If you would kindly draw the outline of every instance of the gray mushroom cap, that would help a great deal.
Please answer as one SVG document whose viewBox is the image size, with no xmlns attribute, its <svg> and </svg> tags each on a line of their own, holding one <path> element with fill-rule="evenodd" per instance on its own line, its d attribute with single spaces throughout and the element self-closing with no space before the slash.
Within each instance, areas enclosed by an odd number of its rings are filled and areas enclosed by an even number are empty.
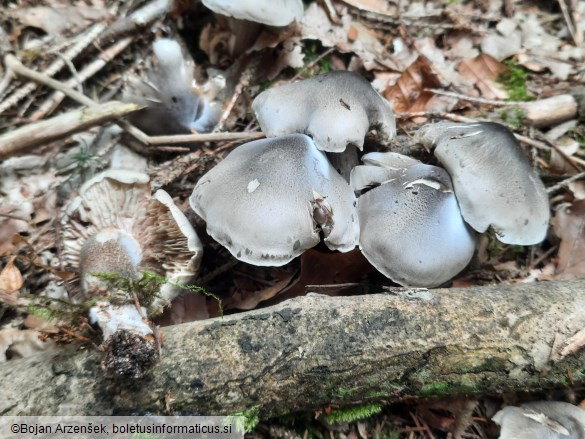
<svg viewBox="0 0 585 439">
<path fill-rule="evenodd" d="M 445 167 L 451 176 L 463 217 L 476 231 L 484 232 L 489 226 L 493 227 L 500 241 L 509 244 L 530 245 L 538 243 L 545 238 L 550 217 L 548 198 L 543 184 L 511 132 L 504 126 L 494 123 L 480 123 L 464 124 L 449 122 L 440 122 L 422 127 L 416 135 L 417 139 L 428 148 L 435 146 L 434 154 Z"/>
<path fill-rule="evenodd" d="M 301 81 L 266 90 L 256 97 L 252 105 L 263 132 L 269 137 L 279 136 L 294 133 L 302 133 L 310 135 L 319 149 L 328 152 L 343 152 L 348 144 L 353 144 L 362 149 L 365 136 L 370 129 L 376 129 L 381 141 L 386 141 L 395 136 L 395 119 L 389 102 L 380 96 L 364 78 L 352 72 L 346 71 L 333 71 Z"/>
<path fill-rule="evenodd" d="M 469 262 L 475 250 L 475 238 L 461 216 L 448 174 L 442 168 L 418 163 L 399 170 L 378 166 L 360 166 L 355 168 L 351 175 L 352 189 L 357 190 L 375 186 L 358 198 L 358 212 L 360 227 L 360 249 L 373 266 L 386 276 L 401 285 L 420 287 L 436 287 L 449 280 L 463 269 Z M 364 155 L 364 162 L 396 163 L 397 154 L 392 154 L 383 159 L 379 156 Z M 407 163 L 413 159 L 403 158 L 399 160 Z"/>
<path fill-rule="evenodd" d="M 566 402 L 550 401 L 539 401 L 524 404 L 520 407 L 508 406 L 496 413 L 492 419 L 501 426 L 500 439 L 581 439 L 585 438 L 585 410 Z"/>
<path fill-rule="evenodd" d="M 277 266 L 285 264 L 320 241 L 319 231 L 323 232 L 325 244 L 331 249 L 342 251 L 352 250 L 357 244 L 359 229 L 355 207 L 355 197 L 348 184 L 331 166 L 322 152 L 317 149 L 311 139 L 304 135 L 297 134 L 270 139 L 257 140 L 240 146 L 199 180 L 190 199 L 191 208 L 207 222 L 208 233 L 231 252 L 238 259 L 251 264 L 263 266 Z"/>
<path fill-rule="evenodd" d="M 301 0 L 203 0 L 203 4 L 214 12 L 233 18 L 255 22 L 277 27 L 286 26 L 296 20 L 300 20 L 304 12 L 303 4 Z"/>
</svg>

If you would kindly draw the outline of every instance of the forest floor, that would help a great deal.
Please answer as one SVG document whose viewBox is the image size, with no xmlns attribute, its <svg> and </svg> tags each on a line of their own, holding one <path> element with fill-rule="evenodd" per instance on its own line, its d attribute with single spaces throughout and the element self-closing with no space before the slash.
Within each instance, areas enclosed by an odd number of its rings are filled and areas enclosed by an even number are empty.
<svg viewBox="0 0 585 439">
<path fill-rule="evenodd" d="M 320 245 L 282 267 L 256 267 L 240 262 L 207 235 L 203 221 L 190 209 L 188 199 L 198 179 L 239 144 L 262 135 L 250 105 L 262 90 L 334 70 L 350 70 L 362 74 L 382 96 L 391 102 L 396 115 L 399 137 L 387 146 L 366 140 L 366 150 L 384 151 L 400 146 L 427 163 L 434 157 L 410 140 L 418 126 L 436 120 L 501 122 L 514 132 L 547 187 L 552 215 L 550 231 L 542 244 L 525 247 L 500 243 L 491 232 L 481 235 L 473 261 L 447 285 L 455 287 L 570 279 L 585 275 L 585 1 L 433 0 L 424 1 L 346 0 L 305 1 L 304 18 L 285 29 L 266 28 L 245 53 L 234 55 L 232 28 L 196 0 L 138 2 L 99 0 L 1 0 L 0 9 L 0 155 L 0 357 L 15 358 L 45 348 L 38 345 L 38 331 L 59 342 L 85 341 L 92 336 L 83 317 L 46 321 L 45 297 L 68 300 L 67 282 L 73 277 L 61 259 L 63 235 L 61 213 L 83 183 L 110 166 L 114 154 L 124 154 L 150 175 L 153 189 L 164 188 L 194 225 L 206 248 L 197 282 L 210 296 L 185 295 L 156 321 L 161 327 L 271 305 L 311 290 L 334 296 L 355 293 L 361 285 L 395 285 L 375 270 L 358 251 L 335 253 Z M 220 109 L 220 118 L 212 133 L 160 139 L 147 146 L 135 136 L 112 128 L 115 114 L 85 127 L 52 122 L 49 128 L 34 130 L 42 121 L 79 110 L 78 106 L 119 100 L 131 81 L 145 76 L 152 62 L 152 40 L 163 37 L 176 39 L 192 58 L 198 92 Z M 256 437 L 382 438 L 497 437 L 498 428 L 489 418 L 503 405 L 535 399 L 563 400 L 578 404 L 585 396 L 581 388 L 533 395 L 514 394 L 376 407 L 327 422 L 322 421 L 334 408 L 308 416 L 260 422 L 251 434 Z M 25 126 L 33 129 L 8 142 L 1 141 Z"/>
</svg>

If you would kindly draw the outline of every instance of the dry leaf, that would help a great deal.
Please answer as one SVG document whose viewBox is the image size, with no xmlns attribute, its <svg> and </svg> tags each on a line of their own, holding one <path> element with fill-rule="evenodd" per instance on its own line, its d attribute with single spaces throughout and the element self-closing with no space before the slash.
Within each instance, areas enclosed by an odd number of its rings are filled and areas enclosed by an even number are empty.
<svg viewBox="0 0 585 439">
<path fill-rule="evenodd" d="M 487 99 L 506 99 L 508 95 L 499 83 L 495 82 L 499 75 L 507 71 L 507 67 L 489 55 L 485 54 L 481 54 L 471 60 L 467 59 L 461 62 L 458 69 L 461 75 L 471 83 L 474 84 L 479 91 L 481 96 Z"/>
<path fill-rule="evenodd" d="M 354 52 L 362 61 L 365 69 L 369 70 L 378 69 L 382 67 L 393 70 L 397 70 L 396 64 L 389 58 L 386 48 L 380 42 L 376 33 L 359 22 L 353 20 L 350 14 L 343 16 L 341 25 L 332 24 L 325 11 L 316 3 L 311 3 L 307 9 L 300 23 L 302 39 L 310 39 L 320 41 L 323 47 L 334 47 L 342 53 Z"/>
<path fill-rule="evenodd" d="M 374 271 L 373 267 L 367 261 L 359 249 L 356 249 L 346 253 L 334 252 L 323 252 L 316 249 L 310 249 L 301 255 L 301 267 L 300 276 L 291 283 L 290 287 L 280 293 L 278 297 L 279 301 L 290 298 L 301 296 L 306 294 L 306 285 L 334 285 L 360 282 L 366 274 Z M 343 293 L 346 288 L 331 289 L 321 293 L 334 296 Z"/>
<path fill-rule="evenodd" d="M 388 86 L 383 95 L 392 103 L 394 112 L 446 111 L 449 101 L 445 100 L 443 96 L 436 96 L 430 92 L 424 90 L 427 88 L 437 88 L 441 86 L 441 82 L 438 76 L 434 71 L 428 59 L 423 56 L 419 56 L 403 73 L 399 78 L 394 85 Z"/>
<path fill-rule="evenodd" d="M 18 268 L 14 264 L 15 256 L 13 256 L 6 265 L 0 273 L 0 291 L 7 293 L 13 293 L 19 290 L 24 284 L 24 280 Z"/>
<path fill-rule="evenodd" d="M 19 9 L 15 14 L 24 25 L 41 29 L 50 35 L 59 35 L 67 31 L 78 32 L 85 28 L 92 22 L 103 20 L 107 14 L 107 10 L 81 6 L 77 7 L 73 6 L 63 6 L 59 5 L 54 7 L 35 7 Z"/>
<path fill-rule="evenodd" d="M 39 339 L 40 333 L 33 330 L 22 330 L 15 328 L 8 328 L 0 330 L 0 363 L 8 361 L 8 353 L 12 354 L 15 358 L 25 358 L 47 349 L 55 345 L 51 342 L 44 342 Z"/>
<path fill-rule="evenodd" d="M 556 279 L 571 279 L 585 276 L 585 200 L 579 200 L 567 206 L 562 207 L 556 214 L 551 222 L 555 232 L 561 241 L 558 253 L 558 258 L 557 267 L 555 275 Z"/>
</svg>

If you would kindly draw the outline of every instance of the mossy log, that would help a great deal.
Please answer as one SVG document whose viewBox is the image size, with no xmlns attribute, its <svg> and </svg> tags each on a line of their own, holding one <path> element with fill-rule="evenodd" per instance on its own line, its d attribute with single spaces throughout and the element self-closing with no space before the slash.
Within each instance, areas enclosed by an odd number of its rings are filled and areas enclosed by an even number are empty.
<svg viewBox="0 0 585 439">
<path fill-rule="evenodd" d="M 332 404 L 340 406 L 381 402 L 394 402 L 419 397 L 468 395 L 559 387 L 585 383 L 585 353 L 577 343 L 567 350 L 566 342 L 584 328 L 585 282 L 580 280 L 451 289 L 395 289 L 379 294 L 345 297 L 331 297 L 313 294 L 293 299 L 272 307 L 209 320 L 163 328 L 164 344 L 161 359 L 147 379 L 133 382 L 113 381 L 105 377 L 100 367 L 100 352 L 69 349 L 0 364 L 0 414 L 13 415 L 165 413 L 166 403 L 179 413 L 226 414 L 257 408 L 262 418 L 291 412 L 320 409 Z"/>
</svg>

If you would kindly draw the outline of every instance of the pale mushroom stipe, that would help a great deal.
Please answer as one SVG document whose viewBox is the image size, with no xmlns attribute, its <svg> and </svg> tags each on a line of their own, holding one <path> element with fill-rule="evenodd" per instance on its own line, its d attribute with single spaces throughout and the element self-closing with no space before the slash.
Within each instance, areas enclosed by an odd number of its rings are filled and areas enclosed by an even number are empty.
<svg viewBox="0 0 585 439">
<path fill-rule="evenodd" d="M 303 133 L 311 136 L 318 149 L 329 152 L 343 152 L 348 144 L 353 144 L 362 150 L 365 137 L 369 130 L 376 129 L 380 141 L 384 142 L 394 137 L 396 131 L 395 120 L 390 104 L 375 91 L 367 80 L 355 73 L 347 71 L 333 71 L 301 81 L 266 90 L 255 98 L 252 107 L 264 133 L 269 137 L 274 137 L 294 133 Z"/>
<path fill-rule="evenodd" d="M 142 318 L 129 292 L 117 289 L 102 275 L 115 275 L 128 280 L 139 280 L 143 271 L 149 270 L 169 280 L 161 285 L 155 297 L 140 297 L 143 313 L 150 315 L 159 313 L 180 292 L 179 283 L 186 283 L 196 275 L 202 255 L 202 245 L 193 228 L 166 192 L 159 190 L 151 197 L 148 175 L 127 170 L 109 170 L 97 175 L 82 186 L 77 197 L 66 206 L 61 222 L 64 233 L 63 261 L 67 270 L 78 273 L 78 277 L 72 280 L 75 301 L 99 300 L 89 311 L 90 318 L 102 329 L 106 353 L 103 362 L 105 368 L 110 374 L 135 377 L 143 376 L 158 357 L 158 344 L 150 324 Z"/>
<path fill-rule="evenodd" d="M 300 133 L 276 138 L 258 140 L 239 146 L 199 180 L 190 198 L 190 204 L 194 211 L 206 221 L 208 233 L 218 242 L 224 246 L 238 259 L 251 264 L 265 266 L 281 266 L 320 242 L 320 232 L 328 249 L 350 252 L 357 244 L 359 229 L 354 195 L 348 184 L 329 163 L 324 153 L 318 150 L 310 138 Z"/>
<path fill-rule="evenodd" d="M 463 270 L 472 258 L 475 248 L 475 236 L 462 219 L 448 174 L 441 168 L 423 164 L 413 159 L 394 153 L 374 153 L 363 156 L 364 165 L 353 169 L 350 182 L 355 192 L 370 188 L 358 198 L 358 210 L 360 229 L 360 249 L 369 262 L 386 276 L 401 285 L 419 287 L 435 287 L 444 283 Z"/>
<path fill-rule="evenodd" d="M 434 154 L 450 174 L 463 217 L 477 232 L 485 232 L 490 226 L 494 229 L 499 240 L 507 244 L 530 245 L 540 243 L 546 237 L 550 216 L 548 197 L 543 184 L 513 135 L 506 127 L 495 123 L 478 123 L 464 124 L 449 122 L 441 122 L 424 126 L 418 131 L 415 137 L 428 149 L 435 147 Z"/>
<path fill-rule="evenodd" d="M 153 50 L 156 60 L 156 65 L 152 66 L 148 73 L 148 80 L 143 80 L 132 78 L 129 82 L 123 96 L 124 101 L 136 103 L 146 107 L 128 118 L 132 123 L 149 135 L 187 134 L 194 130 L 198 132 L 206 132 L 211 130 L 216 122 L 215 117 L 207 101 L 194 90 L 193 64 L 185 59 L 180 46 L 176 41 L 168 39 L 159 39 L 153 43 Z"/>
</svg>

